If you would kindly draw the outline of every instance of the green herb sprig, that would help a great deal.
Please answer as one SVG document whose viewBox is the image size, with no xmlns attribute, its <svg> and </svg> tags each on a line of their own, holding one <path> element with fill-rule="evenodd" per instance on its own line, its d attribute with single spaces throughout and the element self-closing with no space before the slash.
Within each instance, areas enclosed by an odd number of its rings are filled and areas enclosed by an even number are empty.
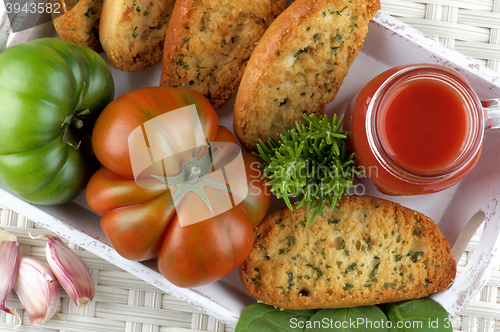
<svg viewBox="0 0 500 332">
<path fill-rule="evenodd" d="M 265 168 L 263 177 L 269 177 L 268 185 L 272 186 L 271 190 L 279 198 L 283 198 L 289 209 L 293 210 L 290 197 L 303 196 L 300 201 L 295 202 L 297 209 L 306 204 L 307 209 L 306 220 L 310 226 L 317 216 L 323 216 L 323 211 L 326 206 L 337 211 L 338 199 L 347 194 L 348 188 L 354 188 L 353 179 L 354 175 L 362 176 L 353 163 L 354 153 L 348 154 L 347 134 L 340 129 L 343 119 L 343 115 L 338 121 L 336 114 L 330 122 L 327 116 L 316 117 L 313 113 L 310 117 L 304 114 L 304 123 L 297 121 L 294 128 L 284 128 L 278 139 L 270 136 L 266 144 L 261 139 L 257 145 L 258 153 L 253 153 L 262 159 L 263 163 L 258 167 Z"/>
</svg>

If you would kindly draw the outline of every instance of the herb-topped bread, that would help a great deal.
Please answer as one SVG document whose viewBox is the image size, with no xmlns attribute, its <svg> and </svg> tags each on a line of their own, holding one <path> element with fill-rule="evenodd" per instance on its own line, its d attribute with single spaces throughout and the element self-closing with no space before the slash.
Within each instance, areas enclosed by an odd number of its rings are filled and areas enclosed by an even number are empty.
<svg viewBox="0 0 500 332">
<path fill-rule="evenodd" d="M 346 75 L 351 64 L 361 48 L 368 29 L 368 22 L 380 8 L 379 0 L 296 0 L 273 22 L 262 38 L 252 54 L 242 78 L 234 108 L 234 129 L 237 137 L 246 149 L 255 151 L 259 138 L 266 142 L 268 134 L 275 135 L 281 132 L 282 126 L 292 127 L 296 121 L 301 121 L 303 113 L 320 115 L 324 112 L 326 104 L 333 100 Z"/>
<path fill-rule="evenodd" d="M 345 213 L 341 213 L 325 208 L 324 217 L 316 217 L 311 227 L 305 223 L 305 207 L 291 211 L 286 208 L 269 215 L 256 227 L 254 247 L 249 257 L 242 265 L 240 271 L 241 280 L 247 292 L 259 301 L 281 308 L 294 310 L 361 306 L 423 297 L 448 288 L 454 279 L 456 272 L 456 263 L 451 255 L 449 244 L 435 223 L 422 214 L 392 202 L 368 196 L 352 196 L 340 199 L 338 208 Z"/>
<path fill-rule="evenodd" d="M 78 44 L 89 47 L 99 53 L 103 51 L 99 39 L 99 24 L 103 0 L 61 0 L 54 2 L 61 5 L 59 12 L 64 12 L 64 14 L 59 16 L 59 14 L 53 13 L 54 20 L 53 21 L 55 29 L 61 38 L 72 42 Z"/>
<path fill-rule="evenodd" d="M 105 0 L 102 9 L 99 31 L 100 41 L 110 63 L 114 67 L 121 70 L 133 72 L 143 68 L 149 67 L 161 61 L 165 35 L 174 5 L 175 0 L 157 0 L 153 1 L 141 0 Z"/>
<path fill-rule="evenodd" d="M 165 40 L 161 79 L 160 85 L 165 86 L 184 87 L 198 92 L 204 95 L 212 104 L 216 108 L 227 102 L 234 94 L 238 88 L 242 74 L 255 46 L 271 23 L 283 11 L 286 0 L 240 0 L 232 1 L 210 0 L 177 0 Z"/>
</svg>

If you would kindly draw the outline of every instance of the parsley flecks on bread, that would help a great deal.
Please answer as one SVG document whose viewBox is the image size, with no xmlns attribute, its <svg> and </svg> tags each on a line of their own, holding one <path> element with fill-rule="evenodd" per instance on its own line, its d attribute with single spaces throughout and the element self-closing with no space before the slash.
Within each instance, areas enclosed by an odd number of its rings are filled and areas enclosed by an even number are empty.
<svg viewBox="0 0 500 332">
<path fill-rule="evenodd" d="M 296 0 L 271 24 L 252 54 L 242 78 L 236 99 L 234 117 L 234 130 L 239 140 L 246 149 L 255 151 L 259 138 L 266 142 L 268 134 L 277 135 L 283 126 L 292 127 L 296 121 L 301 121 L 303 113 L 322 115 L 327 104 L 333 100 L 347 73 L 350 66 L 361 48 L 368 29 L 368 23 L 381 6 L 378 0 Z"/>
<path fill-rule="evenodd" d="M 166 36 L 162 64 L 161 86 L 184 87 L 198 92 L 207 97 L 215 108 L 219 107 L 228 101 L 237 90 L 246 64 L 259 40 L 273 20 L 284 10 L 285 0 L 241 0 L 233 1 L 209 0 L 177 0 Z"/>
<path fill-rule="evenodd" d="M 422 214 L 393 202 L 368 196 L 351 196 L 340 200 L 338 208 L 345 213 L 325 209 L 323 217 L 317 217 L 312 225 L 308 226 L 305 221 L 305 208 L 291 211 L 285 208 L 268 216 L 256 228 L 254 247 L 249 257 L 241 266 L 240 274 L 244 287 L 251 296 L 267 304 L 283 308 L 296 310 L 320 308 L 354 307 L 423 297 L 449 287 L 456 275 L 456 263 L 451 255 L 450 246 L 436 224 L 430 219 Z"/>
<path fill-rule="evenodd" d="M 161 61 L 165 36 L 173 8 L 175 0 L 105 0 L 103 4 L 99 29 L 100 41 L 110 63 L 114 67 L 120 70 L 133 72 L 143 68 L 147 68 Z"/>
<path fill-rule="evenodd" d="M 54 2 L 61 5 L 61 9 L 57 11 L 59 13 L 64 11 L 64 15 L 59 15 L 55 13 L 51 14 L 53 18 L 54 27 L 61 39 L 65 39 L 74 43 L 89 47 L 99 53 L 103 51 L 99 39 L 99 24 L 103 0 L 61 0 Z"/>
</svg>

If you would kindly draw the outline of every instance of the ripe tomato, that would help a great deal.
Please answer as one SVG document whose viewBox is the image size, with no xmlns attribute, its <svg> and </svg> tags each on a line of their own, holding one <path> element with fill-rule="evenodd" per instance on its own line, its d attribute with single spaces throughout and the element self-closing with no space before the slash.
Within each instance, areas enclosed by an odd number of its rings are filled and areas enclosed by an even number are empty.
<svg viewBox="0 0 500 332">
<path fill-rule="evenodd" d="M 242 263 L 249 254 L 253 244 L 253 229 L 263 218 L 269 206 L 271 197 L 258 166 L 260 159 L 239 149 L 236 144 L 236 139 L 230 131 L 219 125 L 216 113 L 208 101 L 201 94 L 180 88 L 152 87 L 133 91 L 116 99 L 105 108 L 95 125 L 92 140 L 96 155 L 104 167 L 94 174 L 87 187 L 86 196 L 89 206 L 101 216 L 101 228 L 117 252 L 127 259 L 142 260 L 157 258 L 160 272 L 172 283 L 181 287 L 190 287 L 206 284 L 222 278 Z M 196 112 L 179 111 L 176 109 L 195 104 Z M 200 130 L 202 130 L 201 141 L 208 140 L 205 147 L 200 147 Z M 211 166 L 211 170 L 204 171 L 205 164 Z M 199 127 L 195 125 L 197 116 L 200 120 Z M 162 122 L 153 122 L 160 117 Z"/>
</svg>

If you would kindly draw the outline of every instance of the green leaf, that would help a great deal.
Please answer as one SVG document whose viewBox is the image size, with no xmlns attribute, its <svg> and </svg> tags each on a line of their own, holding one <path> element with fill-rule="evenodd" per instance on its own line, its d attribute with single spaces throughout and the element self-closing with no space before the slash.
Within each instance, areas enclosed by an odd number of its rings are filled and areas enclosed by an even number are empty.
<svg viewBox="0 0 500 332">
<path fill-rule="evenodd" d="M 342 332 L 388 332 L 387 323 L 387 318 L 383 311 L 376 306 L 362 306 L 362 307 L 331 309 L 323 309 L 316 312 L 310 319 L 306 326 L 304 332 L 319 332 L 323 331 Z"/>
<path fill-rule="evenodd" d="M 247 307 L 242 314 L 235 328 L 235 332 L 287 332 L 285 331 L 296 332 L 303 331 L 303 329 L 297 329 L 296 327 L 308 321 L 311 316 L 315 313 L 315 310 L 308 310 L 298 311 L 284 310 L 263 304 L 256 303 Z"/>
<path fill-rule="evenodd" d="M 428 298 L 418 299 L 389 304 L 386 308 L 386 313 L 388 318 L 392 323 L 392 327 L 389 332 L 452 332 L 451 320 L 449 319 L 447 311 L 437 302 Z"/>
</svg>

